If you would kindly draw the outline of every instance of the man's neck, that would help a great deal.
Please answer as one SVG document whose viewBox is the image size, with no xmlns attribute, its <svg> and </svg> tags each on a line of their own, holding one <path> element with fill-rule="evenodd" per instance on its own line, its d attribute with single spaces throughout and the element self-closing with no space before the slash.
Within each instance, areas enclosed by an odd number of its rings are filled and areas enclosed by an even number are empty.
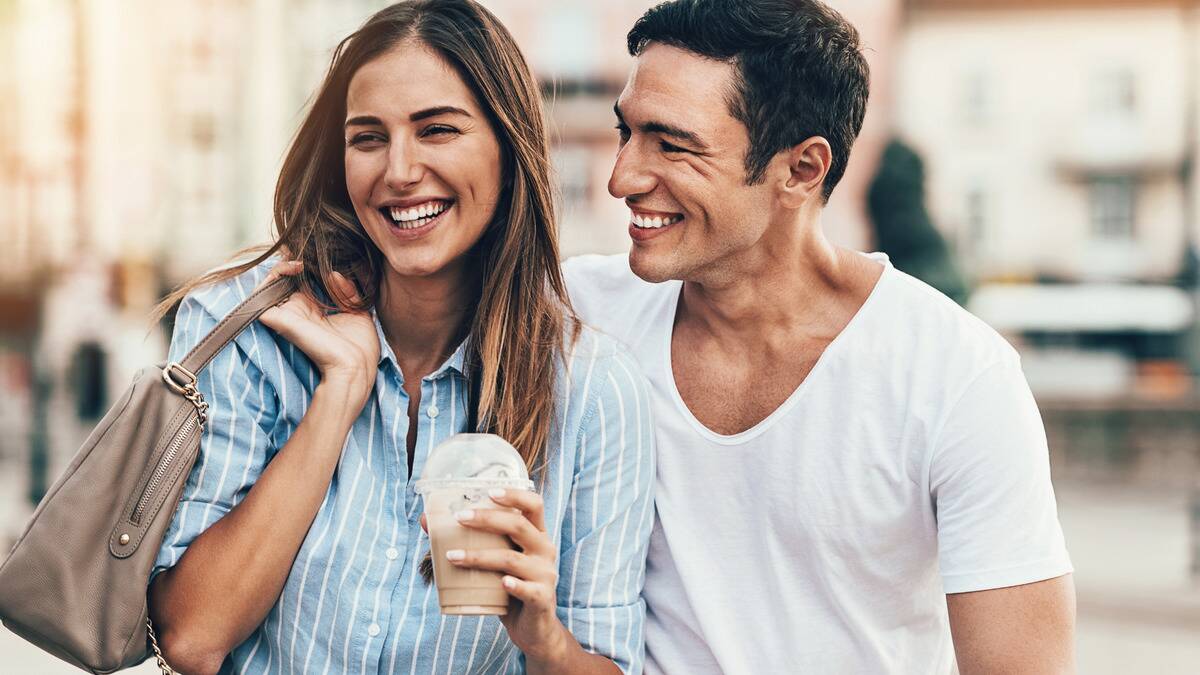
<svg viewBox="0 0 1200 675">
<path fill-rule="evenodd" d="M 685 282 L 675 324 L 688 323 L 721 340 L 736 340 L 745 345 L 772 343 L 783 337 L 830 340 L 840 332 L 869 295 L 881 271 L 878 265 L 852 251 L 834 246 L 824 237 L 819 223 L 801 223 L 773 241 L 763 241 L 736 260 L 721 266 L 728 271 Z"/>
<path fill-rule="evenodd" d="M 385 276 L 376 310 L 385 335 L 407 379 L 423 377 L 437 368 L 457 346 L 464 336 L 466 318 L 476 303 L 476 282 L 466 274 L 447 271 L 427 277 L 401 277 L 389 271 Z"/>
</svg>

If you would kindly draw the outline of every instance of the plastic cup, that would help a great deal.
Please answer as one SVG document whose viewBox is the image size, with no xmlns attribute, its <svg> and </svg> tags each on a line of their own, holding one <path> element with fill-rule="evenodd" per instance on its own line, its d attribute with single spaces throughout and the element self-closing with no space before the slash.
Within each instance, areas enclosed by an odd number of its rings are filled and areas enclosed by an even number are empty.
<svg viewBox="0 0 1200 675">
<path fill-rule="evenodd" d="M 449 615 L 502 615 L 507 613 L 509 596 L 502 584 L 502 575 L 497 572 L 457 567 L 447 560 L 445 551 L 457 549 L 469 551 L 512 548 L 512 542 L 505 536 L 466 527 L 457 522 L 455 514 L 465 509 L 480 510 L 501 507 L 490 499 L 489 490 L 497 488 L 532 490 L 533 486 L 522 458 L 508 442 L 496 435 L 469 433 L 452 436 L 433 450 L 415 487 L 416 492 L 422 496 L 431 543 L 435 585 L 438 591 L 441 613 Z"/>
</svg>

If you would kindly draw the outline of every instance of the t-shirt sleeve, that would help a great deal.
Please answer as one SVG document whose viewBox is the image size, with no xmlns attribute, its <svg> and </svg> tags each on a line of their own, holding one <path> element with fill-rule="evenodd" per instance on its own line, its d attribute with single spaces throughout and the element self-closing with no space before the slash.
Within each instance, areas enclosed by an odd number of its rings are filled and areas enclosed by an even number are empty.
<svg viewBox="0 0 1200 675">
<path fill-rule="evenodd" d="M 940 569 L 945 593 L 958 593 L 1014 586 L 1054 578 L 1073 571 L 1061 531 L 1051 482 L 1047 441 L 1039 412 L 1019 365 L 1019 357 L 1011 353 L 981 372 L 960 396 L 934 441 L 930 465 L 930 488 L 937 519 Z"/>
<path fill-rule="evenodd" d="M 259 326 L 251 326 L 239 340 L 229 343 L 198 375 L 198 388 L 210 407 L 201 438 L 199 454 L 186 480 L 179 504 L 164 537 L 152 570 L 151 578 L 176 564 L 193 541 L 245 497 L 265 467 L 273 450 L 271 431 L 276 419 L 277 405 L 275 392 L 253 360 L 255 354 L 273 347 L 274 343 Z M 230 308 L 240 298 L 228 298 L 230 286 L 225 286 L 225 298 L 218 292 L 207 291 L 186 297 L 178 312 L 168 358 L 178 361 L 217 325 L 221 309 Z"/>
<path fill-rule="evenodd" d="M 610 360 L 606 374 L 597 367 L 597 395 L 587 410 L 578 437 L 579 457 L 563 522 L 556 614 L 585 650 L 610 657 L 623 673 L 636 674 L 643 670 L 643 629 L 645 606 L 640 596 L 644 581 L 646 556 L 653 516 L 654 445 L 647 386 L 633 358 L 620 349 Z"/>
</svg>

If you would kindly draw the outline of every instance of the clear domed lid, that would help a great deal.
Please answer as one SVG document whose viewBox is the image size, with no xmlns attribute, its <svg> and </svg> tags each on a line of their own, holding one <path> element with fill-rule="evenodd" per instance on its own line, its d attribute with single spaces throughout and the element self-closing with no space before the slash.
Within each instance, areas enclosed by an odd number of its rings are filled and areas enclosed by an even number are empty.
<svg viewBox="0 0 1200 675">
<path fill-rule="evenodd" d="M 461 433 L 453 436 L 434 448 L 426 461 L 421 478 L 415 485 L 416 493 L 423 494 L 433 489 L 447 487 L 469 487 L 533 489 L 524 461 L 513 446 L 495 434 Z"/>
</svg>

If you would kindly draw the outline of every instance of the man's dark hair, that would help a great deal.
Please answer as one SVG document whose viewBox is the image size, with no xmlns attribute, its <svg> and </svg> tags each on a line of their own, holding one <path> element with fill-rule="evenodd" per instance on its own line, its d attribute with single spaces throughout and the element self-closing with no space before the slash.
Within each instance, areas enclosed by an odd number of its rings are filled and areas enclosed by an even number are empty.
<svg viewBox="0 0 1200 675">
<path fill-rule="evenodd" d="M 778 153 L 816 135 L 825 138 L 832 148 L 832 162 L 822 188 L 826 201 L 844 173 L 852 145 L 862 127 L 869 92 L 869 70 L 861 51 L 858 31 L 838 13 L 818 0 L 670 0 L 648 10 L 635 24 L 627 36 L 629 53 L 637 57 L 651 43 L 670 45 L 699 55 L 733 64 L 739 76 L 728 101 L 731 114 L 747 127 L 751 143 L 745 160 L 748 185 L 760 182 L 771 159 Z"/>
</svg>

